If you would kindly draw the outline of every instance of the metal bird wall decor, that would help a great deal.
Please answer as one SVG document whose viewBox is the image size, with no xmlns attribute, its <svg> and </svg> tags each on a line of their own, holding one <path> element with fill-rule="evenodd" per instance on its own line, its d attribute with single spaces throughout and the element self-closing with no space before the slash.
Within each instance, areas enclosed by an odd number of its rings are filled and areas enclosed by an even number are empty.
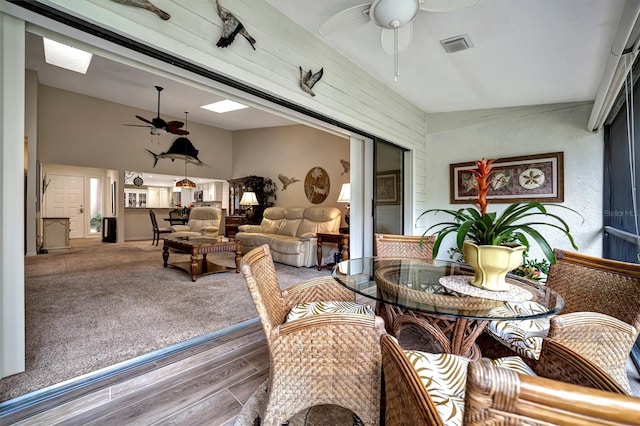
<svg viewBox="0 0 640 426">
<path fill-rule="evenodd" d="M 157 154 L 147 149 L 145 150 L 154 156 L 154 163 L 153 167 L 155 167 L 159 159 L 164 158 L 171 159 L 171 161 L 175 161 L 175 159 L 181 159 L 188 163 L 190 163 L 201 166 L 206 164 L 198 159 L 198 151 L 189 139 L 185 137 L 180 137 L 175 140 L 168 151 Z"/>
<path fill-rule="evenodd" d="M 343 168 L 343 173 L 342 171 L 341 175 L 348 174 L 350 171 L 350 162 L 342 159 L 341 158 L 340 162 Z"/>
<path fill-rule="evenodd" d="M 157 7 L 148 0 L 111 0 L 117 3 L 130 6 L 137 7 L 145 9 L 154 13 L 162 19 L 165 20 L 169 20 L 171 16 L 167 13 Z"/>
<path fill-rule="evenodd" d="M 312 90 L 313 86 L 322 78 L 323 72 L 323 67 L 317 73 L 313 74 L 311 70 L 305 73 L 300 65 L 299 69 L 300 75 L 300 85 L 301 89 L 312 96 L 315 96 L 315 94 Z"/>
<path fill-rule="evenodd" d="M 300 180 L 295 178 L 296 177 L 290 178 L 282 174 L 278 174 L 278 179 L 282 182 L 283 186 L 282 190 L 286 190 L 287 187 L 291 184 L 297 182 L 301 181 Z"/>
<path fill-rule="evenodd" d="M 235 38 L 238 33 L 244 37 L 251 45 L 254 51 L 256 50 L 254 45 L 256 41 L 247 31 L 241 22 L 229 11 L 223 8 L 217 0 L 216 0 L 217 12 L 223 23 L 222 35 L 216 44 L 217 47 L 224 48 L 232 44 Z"/>
</svg>

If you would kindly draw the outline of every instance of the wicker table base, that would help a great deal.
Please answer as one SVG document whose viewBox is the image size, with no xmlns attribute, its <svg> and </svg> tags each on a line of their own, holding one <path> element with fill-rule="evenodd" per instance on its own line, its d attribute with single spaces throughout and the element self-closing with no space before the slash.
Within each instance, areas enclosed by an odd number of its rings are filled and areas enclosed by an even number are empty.
<svg viewBox="0 0 640 426">
<path fill-rule="evenodd" d="M 379 303 L 377 309 L 377 315 L 384 317 L 386 329 L 393 334 L 396 338 L 400 338 L 401 333 L 405 330 L 413 328 L 426 333 L 431 337 L 442 353 L 456 354 L 478 361 L 482 356 L 481 351 L 475 341 L 488 325 L 488 321 L 463 318 L 450 318 L 427 314 L 391 305 Z"/>
</svg>

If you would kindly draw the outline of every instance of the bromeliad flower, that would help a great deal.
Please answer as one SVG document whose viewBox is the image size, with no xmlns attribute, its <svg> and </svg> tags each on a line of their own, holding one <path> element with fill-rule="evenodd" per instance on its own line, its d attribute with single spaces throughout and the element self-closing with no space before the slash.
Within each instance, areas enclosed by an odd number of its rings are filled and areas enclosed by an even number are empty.
<svg viewBox="0 0 640 426">
<path fill-rule="evenodd" d="M 474 186 L 478 190 L 477 202 L 482 216 L 486 213 L 487 205 L 487 196 L 491 182 L 490 177 L 493 163 L 495 159 L 488 160 L 484 159 L 475 162 L 477 170 L 471 170 L 475 177 L 476 182 Z"/>
</svg>

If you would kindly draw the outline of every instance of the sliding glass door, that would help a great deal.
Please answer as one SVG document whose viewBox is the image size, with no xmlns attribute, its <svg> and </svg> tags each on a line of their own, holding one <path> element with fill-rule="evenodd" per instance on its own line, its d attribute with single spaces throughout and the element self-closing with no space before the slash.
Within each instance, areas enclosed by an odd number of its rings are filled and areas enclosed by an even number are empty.
<svg viewBox="0 0 640 426">
<path fill-rule="evenodd" d="M 403 234 L 404 226 L 404 164 L 404 155 L 406 150 L 390 143 L 380 141 L 376 141 L 374 153 L 375 174 L 374 187 L 374 233 Z"/>
<path fill-rule="evenodd" d="M 638 216 L 640 207 L 640 197 L 636 189 L 636 184 L 640 179 L 640 171 L 638 167 L 640 163 L 640 151 L 637 147 L 636 135 L 640 135 L 640 85 L 634 84 L 631 90 L 623 91 L 620 102 L 621 107 L 611 115 L 605 127 L 604 202 L 603 222 L 604 226 L 603 251 L 603 257 L 618 260 L 634 263 L 640 263 L 640 238 L 639 234 L 640 220 Z M 640 337 L 636 342 L 632 354 L 632 358 L 640 371 Z M 633 74 L 639 75 L 640 70 L 638 66 L 634 66 Z M 628 82 L 628 88 L 632 83 Z"/>
</svg>

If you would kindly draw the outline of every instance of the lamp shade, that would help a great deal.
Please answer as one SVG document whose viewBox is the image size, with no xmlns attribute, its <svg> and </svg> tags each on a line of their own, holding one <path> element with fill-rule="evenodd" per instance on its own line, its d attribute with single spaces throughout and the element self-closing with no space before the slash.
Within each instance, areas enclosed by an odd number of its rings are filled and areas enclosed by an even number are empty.
<svg viewBox="0 0 640 426">
<path fill-rule="evenodd" d="M 248 191 L 243 193 L 242 198 L 239 204 L 242 205 L 251 205 L 249 206 L 259 205 L 255 193 L 250 191 Z"/>
<path fill-rule="evenodd" d="M 185 178 L 177 182 L 175 186 L 181 188 L 195 188 L 196 186 L 196 184 L 192 181 L 189 180 Z"/>
<path fill-rule="evenodd" d="M 346 183 L 342 185 L 341 189 L 337 202 L 344 203 L 350 203 L 350 183 Z"/>
</svg>

